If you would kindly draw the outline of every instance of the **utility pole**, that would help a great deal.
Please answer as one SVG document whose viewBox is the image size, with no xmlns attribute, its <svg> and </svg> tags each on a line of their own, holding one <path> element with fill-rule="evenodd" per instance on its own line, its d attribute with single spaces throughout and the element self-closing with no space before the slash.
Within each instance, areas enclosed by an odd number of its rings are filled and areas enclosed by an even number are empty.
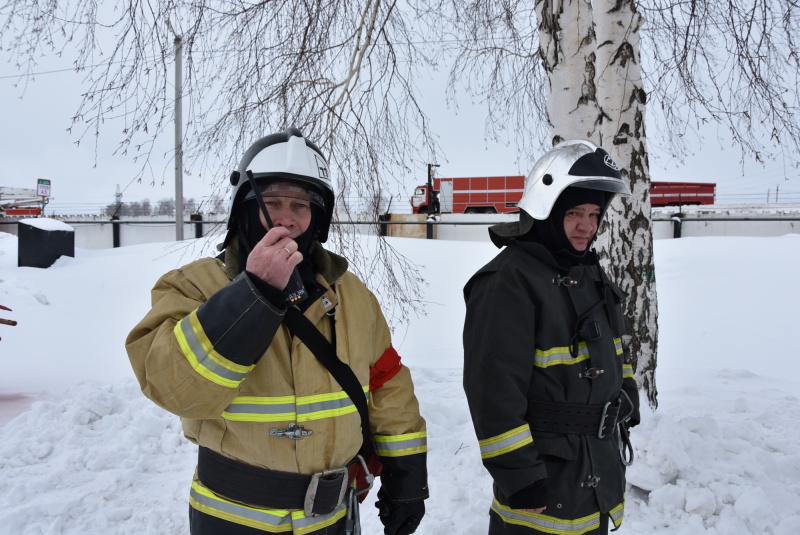
<svg viewBox="0 0 800 535">
<path fill-rule="evenodd" d="M 427 211 L 428 209 L 426 236 L 427 239 L 433 239 L 433 222 L 435 218 L 433 211 L 433 201 L 434 197 L 433 190 L 433 178 L 435 171 L 434 169 L 440 165 L 428 163 L 427 166 Z"/>
<path fill-rule="evenodd" d="M 175 146 L 175 193 L 176 227 L 176 241 L 182 241 L 184 237 L 183 226 L 184 215 L 183 210 L 183 193 L 182 156 L 183 156 L 182 145 L 182 37 L 176 33 L 169 20 L 167 20 L 167 25 L 174 36 L 175 56 Z"/>
</svg>

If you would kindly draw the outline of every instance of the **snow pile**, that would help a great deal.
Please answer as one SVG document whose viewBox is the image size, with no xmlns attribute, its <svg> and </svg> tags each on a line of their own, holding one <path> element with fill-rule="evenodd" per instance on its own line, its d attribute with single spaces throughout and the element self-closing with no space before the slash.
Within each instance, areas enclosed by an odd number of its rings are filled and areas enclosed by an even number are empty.
<svg viewBox="0 0 800 535">
<path fill-rule="evenodd" d="M 149 290 L 159 275 L 199 254 L 203 243 L 159 244 L 102 251 L 76 250 L 76 258 L 62 258 L 49 269 L 16 268 L 16 237 L 0 232 L 0 303 L 13 309 L 2 316 L 20 321 L 17 327 L 0 326 L 0 406 L 24 393 L 38 399 L 24 412 L 0 428 L 0 535 L 41 534 L 83 535 L 87 533 L 157 535 L 187 533 L 189 487 L 197 449 L 183 438 L 178 420 L 142 397 L 122 346 L 126 334 L 149 307 Z M 629 471 L 628 501 L 622 534 L 795 534 L 800 523 L 800 369 L 796 365 L 795 332 L 800 286 L 785 274 L 800 262 L 800 236 L 773 238 L 700 238 L 656 241 L 660 336 L 658 375 L 659 409 L 653 412 L 644 407 L 642 425 L 632 431 L 636 461 Z M 464 312 L 461 288 L 473 271 L 497 253 L 488 243 L 389 239 L 398 250 L 423 267 L 428 316 L 414 320 L 395 335 L 395 345 L 414 376 L 418 398 L 429 426 L 429 463 L 431 495 L 419 534 L 486 534 L 492 483 L 481 463 L 461 384 L 461 330 Z M 364 534 L 382 533 L 373 504 L 374 490 L 361 510 Z"/>
<path fill-rule="evenodd" d="M 786 392 L 796 388 L 798 382 L 764 378 L 744 370 L 720 370 L 689 381 L 690 385 L 670 390 L 662 399 L 662 409 L 644 418 L 643 424 L 632 432 L 637 458 L 628 475 L 630 504 L 627 513 L 626 532 L 683 534 L 712 533 L 795 534 L 800 520 L 800 443 L 797 439 L 800 426 L 800 399 Z"/>
<path fill-rule="evenodd" d="M 63 231 L 74 232 L 74 228 L 71 226 L 59 220 L 41 217 L 43 218 L 37 218 L 21 219 L 18 224 L 24 224 L 41 230 L 52 231 Z"/>
<path fill-rule="evenodd" d="M 182 438 L 178 419 L 155 406 L 142 396 L 135 382 L 127 381 L 119 384 L 85 383 L 55 394 L 49 394 L 4 428 L 0 445 L 0 496 L 3 496 L 0 517 L 0 532 L 10 534 L 45 533 L 179 533 L 185 530 L 184 517 L 177 515 L 154 515 L 153 511 L 168 507 L 176 511 L 186 511 L 186 478 L 193 472 L 195 448 Z"/>
</svg>

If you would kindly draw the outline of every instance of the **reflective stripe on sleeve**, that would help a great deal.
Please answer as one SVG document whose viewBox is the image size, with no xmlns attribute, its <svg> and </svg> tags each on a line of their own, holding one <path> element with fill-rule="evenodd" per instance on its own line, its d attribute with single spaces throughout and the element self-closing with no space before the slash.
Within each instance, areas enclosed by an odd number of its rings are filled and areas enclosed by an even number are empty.
<svg viewBox="0 0 800 535">
<path fill-rule="evenodd" d="M 545 368 L 556 365 L 573 365 L 586 360 L 590 358 L 588 347 L 586 341 L 581 341 L 578 346 L 577 356 L 573 358 L 569 347 L 556 347 L 546 350 L 536 349 L 534 365 L 541 368 Z M 614 338 L 615 351 L 617 355 L 623 354 L 623 347 L 621 338 Z"/>
<path fill-rule="evenodd" d="M 254 366 L 243 366 L 230 361 L 215 351 L 213 345 L 205 334 L 195 311 L 194 311 L 177 323 L 173 331 L 181 349 L 195 371 L 207 379 L 219 385 L 230 388 L 236 388 L 247 376 Z"/>
<path fill-rule="evenodd" d="M 519 427 L 497 436 L 484 439 L 479 441 L 480 450 L 482 459 L 486 459 L 498 456 L 513 451 L 533 442 L 532 435 L 528 424 L 524 424 Z"/>
<path fill-rule="evenodd" d="M 491 509 L 506 523 L 530 528 L 540 532 L 563 535 L 581 535 L 596 529 L 600 527 L 600 512 L 595 513 L 575 520 L 562 519 L 544 514 L 529 513 L 524 511 L 510 508 L 501 504 L 495 499 L 492 504 Z"/>
<path fill-rule="evenodd" d="M 333 393 L 299 397 L 293 396 L 266 397 L 246 396 L 235 398 L 222 414 L 222 418 L 233 421 L 266 422 L 279 422 L 284 421 L 303 422 L 345 415 L 357 412 L 357 408 L 345 392 L 340 391 Z M 366 395 L 370 386 L 361 386 Z"/>
<path fill-rule="evenodd" d="M 578 346 L 577 357 L 572 357 L 569 347 L 556 347 L 546 350 L 536 349 L 534 366 L 542 368 L 557 365 L 572 365 L 581 362 L 590 358 L 588 348 L 586 342 L 580 342 Z"/>
<path fill-rule="evenodd" d="M 378 455 L 386 457 L 397 457 L 427 452 L 427 432 L 421 432 L 398 435 L 374 435 L 373 440 L 375 444 L 375 450 Z"/>
<path fill-rule="evenodd" d="M 276 509 L 265 509 L 250 507 L 224 499 L 216 495 L 195 481 L 192 485 L 190 493 L 190 505 L 197 510 L 209 515 L 231 522 L 272 533 L 285 533 L 304 534 L 323 529 L 336 523 L 346 515 L 347 509 L 344 503 L 337 507 L 332 513 L 306 517 L 302 511 L 292 511 Z"/>
</svg>

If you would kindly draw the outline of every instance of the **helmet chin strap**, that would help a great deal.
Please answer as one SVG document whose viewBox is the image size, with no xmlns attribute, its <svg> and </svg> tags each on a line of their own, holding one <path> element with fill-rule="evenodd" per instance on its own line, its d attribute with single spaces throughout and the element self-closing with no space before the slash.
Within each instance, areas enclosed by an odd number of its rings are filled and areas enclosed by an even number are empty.
<svg viewBox="0 0 800 535">
<path fill-rule="evenodd" d="M 289 282 L 287 286 L 284 290 L 289 294 L 289 301 L 292 305 L 300 303 L 308 297 L 308 294 L 297 268 L 295 267 Z M 267 209 L 262 197 L 259 193 L 253 172 L 247 169 L 246 173 L 248 180 L 255 195 L 258 206 L 267 224 L 268 230 L 275 226 L 270 217 Z"/>
</svg>

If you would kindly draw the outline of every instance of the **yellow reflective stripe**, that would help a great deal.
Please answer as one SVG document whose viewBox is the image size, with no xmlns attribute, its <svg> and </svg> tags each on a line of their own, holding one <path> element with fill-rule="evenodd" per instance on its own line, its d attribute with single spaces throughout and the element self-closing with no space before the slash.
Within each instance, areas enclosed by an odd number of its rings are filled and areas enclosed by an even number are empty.
<svg viewBox="0 0 800 535">
<path fill-rule="evenodd" d="M 197 482 L 193 482 L 190 491 L 190 505 L 197 510 L 212 516 L 231 522 L 274 533 L 292 532 L 291 514 L 285 510 L 272 510 L 252 508 L 244 505 L 225 500 L 217 496 Z"/>
<path fill-rule="evenodd" d="M 232 421 L 241 421 L 260 422 L 273 421 L 277 422 L 286 421 L 296 421 L 296 396 L 265 397 L 243 396 L 235 398 L 222 414 L 222 418 Z"/>
<path fill-rule="evenodd" d="M 600 522 L 600 512 L 594 513 L 578 519 L 570 520 L 563 519 L 543 514 L 530 513 L 502 505 L 494 498 L 491 508 L 505 523 L 527 527 L 545 533 L 557 535 L 580 535 L 599 528 Z"/>
<path fill-rule="evenodd" d="M 623 521 L 624 517 L 624 502 L 610 510 L 609 514 L 615 527 L 615 528 L 619 528 Z"/>
<path fill-rule="evenodd" d="M 577 357 L 572 357 L 569 347 L 556 347 L 546 350 L 536 349 L 535 354 L 535 366 L 543 368 L 555 365 L 572 365 L 586 360 L 590 358 L 588 347 L 586 341 L 581 341 L 578 346 Z M 615 337 L 614 339 L 615 351 L 617 355 L 623 354 L 623 347 L 621 338 Z"/>
<path fill-rule="evenodd" d="M 615 337 L 614 340 L 616 354 L 619 355 L 623 353 L 623 347 L 621 338 Z"/>
<path fill-rule="evenodd" d="M 266 397 L 244 396 L 235 398 L 222 414 L 223 418 L 232 421 L 265 422 L 280 422 L 285 421 L 304 422 L 340 416 L 353 413 L 357 411 L 356 407 L 344 391 L 332 393 L 298 397 L 294 396 Z M 369 386 L 362 386 L 362 391 L 367 395 Z"/>
<path fill-rule="evenodd" d="M 330 394 L 322 394 L 303 397 L 298 397 L 297 402 L 298 422 L 308 421 L 345 415 L 356 412 L 357 408 L 346 392 L 342 391 Z M 361 386 L 366 398 L 369 391 L 369 386 Z"/>
<path fill-rule="evenodd" d="M 266 509 L 251 507 L 238 503 L 226 500 L 214 494 L 197 482 L 193 482 L 190 493 L 190 505 L 199 511 L 227 521 L 273 533 L 282 533 L 291 532 L 297 534 L 302 534 L 314 532 L 330 526 L 341 520 L 346 515 L 347 509 L 344 504 L 340 504 L 332 513 L 306 517 L 302 511 L 292 511 L 277 509 Z"/>
<path fill-rule="evenodd" d="M 486 459 L 498 456 L 513 451 L 533 442 L 532 435 L 528 424 L 524 424 L 505 433 L 479 441 L 480 450 L 482 459 Z"/>
<path fill-rule="evenodd" d="M 427 431 L 398 435 L 374 435 L 373 439 L 375 443 L 375 451 L 378 455 L 386 457 L 397 457 L 427 452 Z"/>
<path fill-rule="evenodd" d="M 573 358 L 568 347 L 556 347 L 546 350 L 536 349 L 535 354 L 535 359 L 534 366 L 544 368 L 551 366 L 563 364 L 568 365 L 576 364 L 590 358 L 588 348 L 585 341 L 579 343 L 578 348 L 577 357 Z"/>
<path fill-rule="evenodd" d="M 631 364 L 626 363 L 624 364 L 623 365 L 623 379 L 626 378 L 634 378 L 634 373 Z"/>
<path fill-rule="evenodd" d="M 213 345 L 204 332 L 195 311 L 194 311 L 177 323 L 173 330 L 174 334 L 183 353 L 189 362 L 193 370 L 212 382 L 228 388 L 237 388 L 241 382 L 245 379 L 254 366 L 242 366 L 226 359 L 214 350 Z"/>
</svg>

